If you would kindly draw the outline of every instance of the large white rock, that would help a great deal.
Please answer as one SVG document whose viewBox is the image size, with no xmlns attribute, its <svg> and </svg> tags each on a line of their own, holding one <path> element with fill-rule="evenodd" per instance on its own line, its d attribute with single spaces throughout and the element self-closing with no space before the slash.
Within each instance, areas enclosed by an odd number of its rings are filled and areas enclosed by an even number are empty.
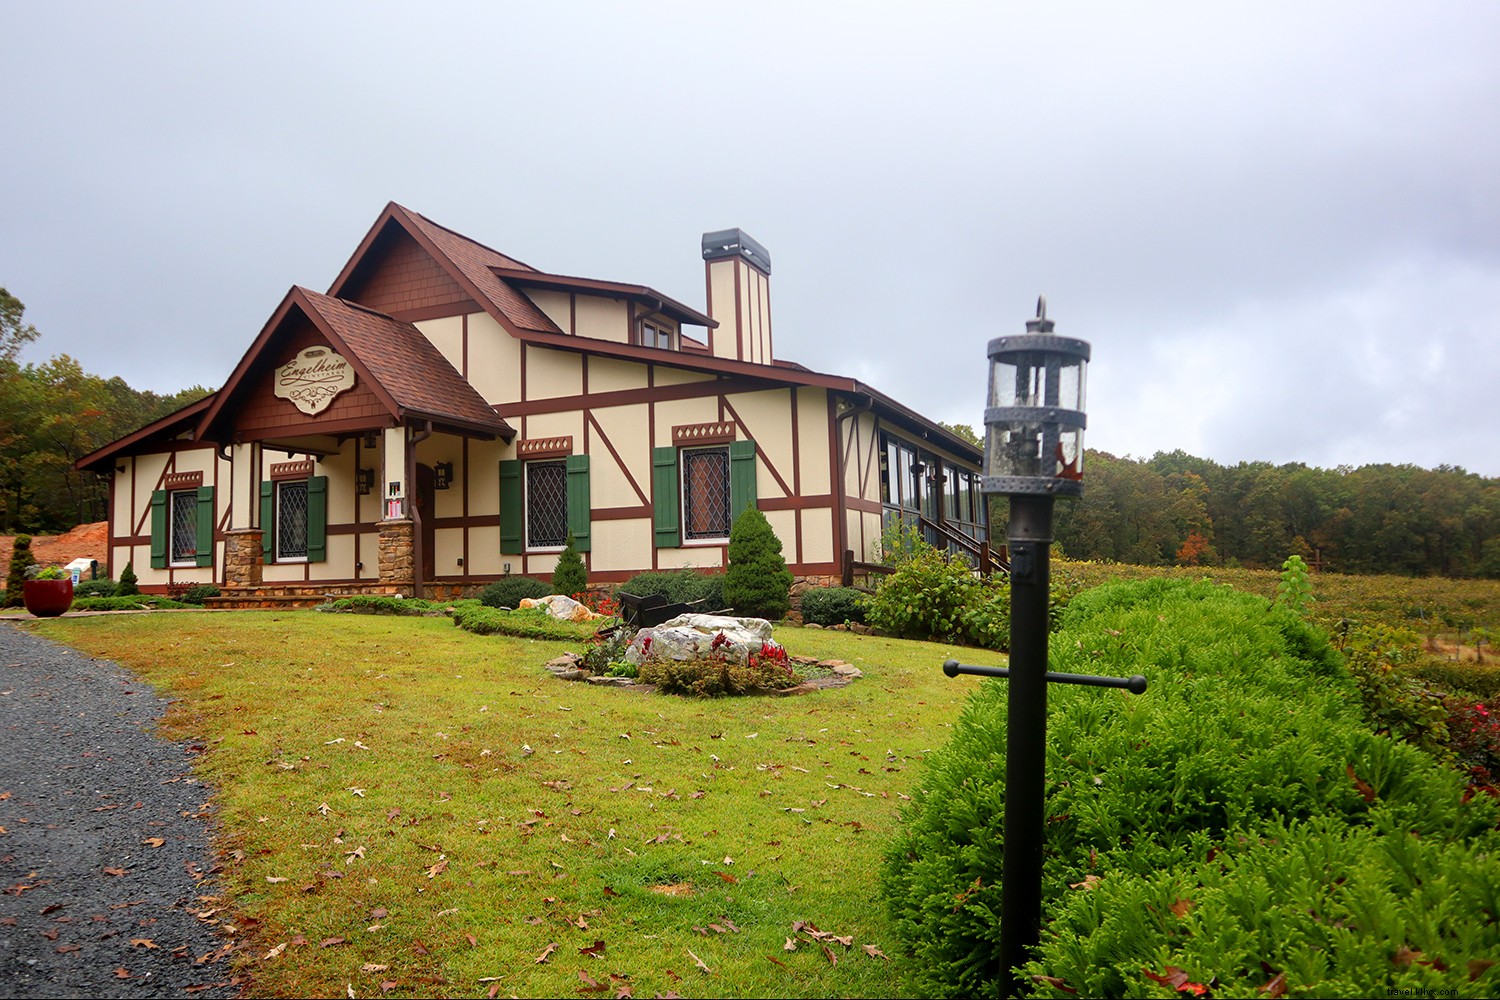
<svg viewBox="0 0 1500 1000">
<path fill-rule="evenodd" d="M 580 603 L 565 595 L 552 595 L 537 599 L 521 599 L 520 609 L 527 609 L 539 607 L 544 609 L 553 617 L 567 621 L 580 622 L 605 617 L 592 611 Z"/>
<path fill-rule="evenodd" d="M 648 659 L 683 661 L 708 658 L 721 652 L 726 660 L 738 663 L 746 663 L 751 652 L 759 653 L 763 644 L 771 640 L 772 626 L 768 620 L 756 618 L 739 618 L 700 614 L 684 614 L 655 627 L 639 631 L 626 651 L 625 658 L 628 663 L 638 664 Z M 726 639 L 716 651 L 712 644 L 721 633 Z"/>
</svg>

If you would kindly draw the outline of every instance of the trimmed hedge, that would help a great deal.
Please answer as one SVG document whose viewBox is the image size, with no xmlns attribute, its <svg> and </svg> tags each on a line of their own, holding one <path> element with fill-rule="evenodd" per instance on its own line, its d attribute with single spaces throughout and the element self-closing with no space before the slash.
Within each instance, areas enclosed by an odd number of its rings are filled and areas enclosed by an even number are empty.
<svg viewBox="0 0 1500 1000">
<path fill-rule="evenodd" d="M 75 598 L 71 606 L 71 610 L 84 611 L 101 611 L 186 608 L 194 606 L 169 598 L 138 594 L 131 596 L 96 597 Z"/>
<path fill-rule="evenodd" d="M 801 596 L 801 612 L 805 622 L 822 625 L 840 625 L 846 623 L 865 623 L 864 603 L 866 594 L 854 587 L 824 587 L 807 589 Z"/>
<path fill-rule="evenodd" d="M 409 598 L 398 598 L 393 596 L 364 594 L 336 600 L 328 605 L 321 606 L 322 610 L 337 612 L 415 616 L 424 614 L 445 612 L 459 602 L 435 602 L 423 599 Z"/>
<path fill-rule="evenodd" d="M 75 601 L 82 598 L 109 597 L 116 596 L 117 586 L 115 581 L 105 578 L 93 580 L 81 580 L 74 588 Z"/>
<path fill-rule="evenodd" d="M 524 638 L 576 641 L 591 636 L 595 629 L 594 624 L 564 622 L 552 617 L 544 611 L 525 610 L 516 611 L 471 604 L 460 604 L 453 607 L 450 613 L 456 626 L 478 635 L 505 635 Z"/>
<path fill-rule="evenodd" d="M 1324 635 L 1291 612 L 1215 585 L 1154 580 L 1099 588 L 1073 599 L 1051 644 L 1051 670 L 1148 677 L 1152 688 L 1142 696 L 1071 685 L 1050 686 L 1042 944 L 1025 970 L 1039 996 L 1171 996 L 1157 976 L 1173 965 L 1220 996 L 1258 996 L 1280 974 L 1289 992 L 1383 997 L 1391 989 L 1450 988 L 1462 995 L 1495 994 L 1491 971 L 1470 982 L 1471 963 L 1500 953 L 1498 804 L 1481 796 L 1464 803 L 1464 779 L 1415 748 L 1372 733 L 1365 724 L 1354 684 Z M 992 680 L 971 696 L 948 745 L 934 755 L 882 869 L 882 894 L 919 968 L 911 986 L 923 996 L 988 996 L 999 990 L 998 919 L 1002 886 L 1006 684 Z M 1443 912 L 1423 915 L 1431 889 L 1419 877 L 1441 886 Z M 1402 948 L 1421 952 L 1420 961 L 1391 960 Z"/>
</svg>

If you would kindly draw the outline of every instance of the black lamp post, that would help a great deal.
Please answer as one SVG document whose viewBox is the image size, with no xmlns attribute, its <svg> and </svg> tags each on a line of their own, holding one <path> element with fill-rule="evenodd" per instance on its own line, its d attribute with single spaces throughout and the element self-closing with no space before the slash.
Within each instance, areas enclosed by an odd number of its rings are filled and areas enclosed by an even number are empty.
<svg viewBox="0 0 1500 1000">
<path fill-rule="evenodd" d="M 1125 688 L 1139 694 L 1146 689 L 1145 677 L 1113 678 L 1047 672 L 1053 503 L 1056 496 L 1082 496 L 1085 374 L 1091 352 L 1088 342 L 1054 335 L 1044 299 L 1039 299 L 1036 319 L 1026 322 L 1026 335 L 995 338 L 989 342 L 990 376 L 988 407 L 985 414 L 987 436 L 981 492 L 1010 497 L 1007 539 L 1011 570 L 1011 628 L 1009 668 L 976 667 L 950 660 L 943 665 L 949 677 L 962 673 L 1009 677 L 1001 933 L 1001 954 L 1007 977 L 1007 996 L 1016 993 L 1015 972 L 1039 940 L 1043 852 L 1047 686 L 1049 681 Z"/>
</svg>

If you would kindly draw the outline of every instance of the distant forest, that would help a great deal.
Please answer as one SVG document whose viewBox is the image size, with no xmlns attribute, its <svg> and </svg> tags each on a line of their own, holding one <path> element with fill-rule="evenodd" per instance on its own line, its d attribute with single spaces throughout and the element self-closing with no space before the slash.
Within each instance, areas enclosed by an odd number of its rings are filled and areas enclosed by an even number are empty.
<svg viewBox="0 0 1500 1000">
<path fill-rule="evenodd" d="M 19 351 L 40 336 L 33 326 L 23 322 L 24 304 L 0 287 L 0 534 L 50 534 L 108 517 L 108 482 L 94 474 L 74 471 L 72 465 L 78 459 L 149 422 L 202 398 L 210 390 L 196 386 L 168 396 L 134 389 L 117 376 L 107 379 L 84 372 L 76 359 L 60 354 L 40 365 L 19 363 Z"/>
<path fill-rule="evenodd" d="M 1446 466 L 1430 471 L 1408 465 L 1374 465 L 1320 469 L 1298 464 L 1242 463 L 1228 467 L 1175 450 L 1141 461 L 1089 450 L 1086 455 L 1083 498 L 1057 503 L 1055 535 L 1067 557 L 1148 565 L 1238 565 L 1250 568 L 1276 568 L 1293 552 L 1325 570 L 1345 573 L 1500 578 L 1500 481 Z M 997 537 L 1004 507 L 996 510 Z"/>
</svg>

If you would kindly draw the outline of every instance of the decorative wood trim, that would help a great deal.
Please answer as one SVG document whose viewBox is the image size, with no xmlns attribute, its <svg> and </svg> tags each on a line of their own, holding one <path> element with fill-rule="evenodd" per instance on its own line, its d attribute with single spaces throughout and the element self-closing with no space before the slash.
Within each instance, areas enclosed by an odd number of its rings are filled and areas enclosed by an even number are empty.
<svg viewBox="0 0 1500 1000">
<path fill-rule="evenodd" d="M 672 427 L 672 441 L 674 446 L 720 444 L 735 441 L 735 424 L 731 421 L 722 421 L 689 425 L 677 425 Z"/>
<path fill-rule="evenodd" d="M 269 471 L 271 481 L 292 480 L 306 478 L 312 475 L 314 470 L 314 462 L 310 460 L 294 461 L 296 462 L 271 463 Z"/>
<path fill-rule="evenodd" d="M 649 503 L 637 506 L 633 506 L 606 508 L 594 508 L 590 515 L 592 520 L 617 520 L 650 519 L 653 515 L 653 508 Z"/>
<path fill-rule="evenodd" d="M 823 494 L 813 496 L 765 497 L 758 500 L 758 507 L 764 511 L 816 509 L 827 509 L 834 506 L 834 494 Z"/>
<path fill-rule="evenodd" d="M 517 457 L 524 460 L 532 459 L 566 457 L 573 454 L 573 436 L 568 435 L 555 437 L 541 438 L 520 441 L 517 446 Z"/>
<path fill-rule="evenodd" d="M 787 386 L 769 380 L 733 377 L 656 386 L 652 377 L 647 387 L 509 402 L 493 405 L 498 415 L 507 418 L 578 410 L 583 408 L 598 409 L 635 404 L 698 398 L 728 393 L 736 394 L 781 389 Z M 654 371 L 654 366 L 647 365 L 648 371 Z"/>
<path fill-rule="evenodd" d="M 201 487 L 204 482 L 204 474 L 200 471 L 194 472 L 174 472 L 164 476 L 162 488 L 166 490 L 183 490 L 191 488 L 195 489 Z"/>
</svg>

